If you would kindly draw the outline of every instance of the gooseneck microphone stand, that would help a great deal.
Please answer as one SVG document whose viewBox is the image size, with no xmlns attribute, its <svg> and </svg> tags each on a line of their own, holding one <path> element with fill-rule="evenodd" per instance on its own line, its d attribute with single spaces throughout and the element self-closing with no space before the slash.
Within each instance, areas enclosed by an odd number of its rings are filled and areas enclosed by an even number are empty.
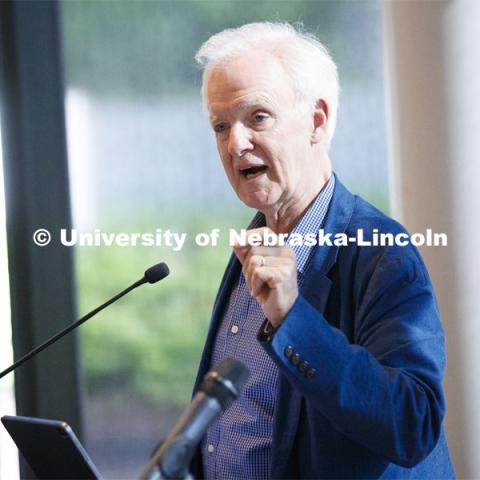
<svg viewBox="0 0 480 480">
<path fill-rule="evenodd" d="M 128 293 L 139 286 L 148 283 L 153 284 L 166 277 L 169 273 L 168 266 L 163 262 L 153 266 L 146 270 L 143 277 L 127 288 L 103 304 L 93 310 L 52 337 L 22 357 L 6 369 L 0 372 L 0 379 L 54 343 L 73 330 Z"/>
</svg>

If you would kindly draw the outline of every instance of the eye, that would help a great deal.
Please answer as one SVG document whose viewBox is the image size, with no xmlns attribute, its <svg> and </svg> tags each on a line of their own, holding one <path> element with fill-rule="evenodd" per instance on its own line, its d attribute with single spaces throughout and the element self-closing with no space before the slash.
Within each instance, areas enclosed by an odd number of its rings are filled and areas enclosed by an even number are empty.
<svg viewBox="0 0 480 480">
<path fill-rule="evenodd" d="M 216 133 L 221 133 L 225 131 L 228 127 L 228 125 L 224 122 L 220 122 L 222 123 L 215 124 L 213 127 L 213 128 Z"/>
<path fill-rule="evenodd" d="M 268 114 L 258 112 L 253 115 L 253 120 L 255 124 L 261 124 L 265 122 L 268 118 Z"/>
</svg>

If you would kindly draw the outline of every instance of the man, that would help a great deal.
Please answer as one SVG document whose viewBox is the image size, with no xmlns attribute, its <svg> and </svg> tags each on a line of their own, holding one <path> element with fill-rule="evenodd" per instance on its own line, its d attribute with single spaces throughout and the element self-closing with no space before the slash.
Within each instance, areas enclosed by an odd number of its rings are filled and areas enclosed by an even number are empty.
<svg viewBox="0 0 480 480">
<path fill-rule="evenodd" d="M 444 399 L 441 382 L 445 365 L 444 339 L 432 286 L 418 251 L 412 246 L 359 246 L 352 242 L 345 246 L 325 245 L 236 246 L 219 290 L 197 380 L 197 388 L 204 374 L 226 356 L 233 356 L 247 365 L 252 373 L 240 397 L 210 429 L 193 464 L 195 477 L 215 478 L 454 478 L 442 426 Z M 315 38 L 298 32 L 288 24 L 255 23 L 214 35 L 201 47 L 196 58 L 204 66 L 203 95 L 226 174 L 239 199 L 257 211 L 248 235 L 269 232 L 305 235 L 323 228 L 327 233 L 344 233 L 353 238 L 361 228 L 367 238 L 373 231 L 399 233 L 405 230 L 365 201 L 350 194 L 333 174 L 327 148 L 334 131 L 339 89 L 336 68 L 324 47 Z"/>
</svg>

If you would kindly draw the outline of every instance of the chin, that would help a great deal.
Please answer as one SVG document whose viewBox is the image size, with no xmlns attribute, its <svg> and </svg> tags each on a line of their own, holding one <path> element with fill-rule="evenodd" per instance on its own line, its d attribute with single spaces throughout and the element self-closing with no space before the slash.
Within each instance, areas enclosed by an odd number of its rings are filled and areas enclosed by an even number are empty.
<svg viewBox="0 0 480 480">
<path fill-rule="evenodd" d="M 269 197 L 267 192 L 261 191 L 260 192 L 256 192 L 245 194 L 239 194 L 238 197 L 243 203 L 249 207 L 263 212 L 269 208 L 272 204 L 271 200 Z"/>
</svg>

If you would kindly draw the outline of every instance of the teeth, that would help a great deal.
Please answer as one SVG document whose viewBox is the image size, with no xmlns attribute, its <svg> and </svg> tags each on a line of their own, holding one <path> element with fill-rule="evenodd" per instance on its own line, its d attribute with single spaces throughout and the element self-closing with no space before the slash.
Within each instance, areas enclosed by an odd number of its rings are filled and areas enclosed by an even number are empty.
<svg viewBox="0 0 480 480">
<path fill-rule="evenodd" d="M 247 179 L 255 177 L 265 172 L 266 168 L 265 169 L 263 166 L 251 167 L 244 169 L 241 170 L 241 172 Z"/>
</svg>

